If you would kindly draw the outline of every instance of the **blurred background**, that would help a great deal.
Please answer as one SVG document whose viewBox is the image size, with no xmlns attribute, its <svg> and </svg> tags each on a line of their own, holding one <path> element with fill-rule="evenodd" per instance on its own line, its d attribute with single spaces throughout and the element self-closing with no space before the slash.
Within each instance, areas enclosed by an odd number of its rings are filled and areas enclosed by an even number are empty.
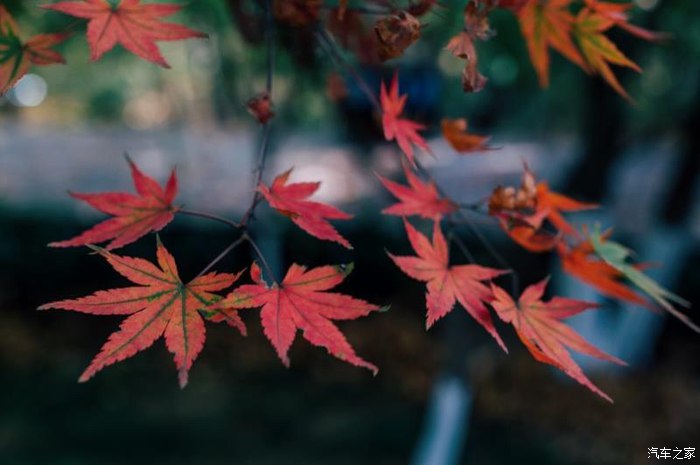
<svg viewBox="0 0 700 465">
<path fill-rule="evenodd" d="M 172 70 L 162 70 L 119 49 L 90 64 L 83 26 L 67 17 L 35 8 L 44 1 L 4 1 L 27 36 L 70 28 L 77 33 L 60 47 L 69 66 L 35 67 L 0 104 L 0 464 L 433 464 L 648 464 L 648 447 L 700 447 L 700 339 L 680 323 L 645 310 L 604 300 L 585 285 L 563 276 L 554 257 L 530 254 L 514 246 L 494 224 L 476 216 L 474 222 L 528 284 L 553 275 L 553 293 L 602 302 L 604 310 L 571 322 L 590 341 L 631 363 L 618 371 L 579 359 L 591 378 L 616 401 L 613 406 L 531 358 L 508 327 L 498 326 L 512 352 L 506 356 L 460 308 L 425 332 L 424 287 L 395 268 L 384 252 L 409 253 L 400 219 L 379 214 L 392 201 L 373 173 L 401 179 L 399 157 L 393 145 L 385 143 L 369 102 L 306 32 L 283 27 L 279 30 L 271 159 L 265 179 L 294 166 L 293 180 L 323 180 L 318 196 L 357 216 L 337 226 L 356 248 L 352 251 L 310 238 L 284 218 L 261 206 L 254 231 L 279 269 L 297 261 L 311 266 L 354 261 L 357 266 L 342 291 L 390 307 L 390 311 L 339 325 L 360 355 L 380 366 L 378 377 L 340 362 L 297 338 L 291 351 L 292 367 L 285 370 L 262 334 L 255 310 L 244 316 L 250 330 L 246 339 L 224 325 L 208 325 L 206 347 L 192 369 L 189 387 L 179 390 L 171 357 L 160 341 L 150 350 L 105 370 L 87 384 L 76 383 L 79 375 L 121 319 L 66 312 L 35 312 L 39 304 L 127 284 L 105 262 L 80 249 L 51 250 L 45 244 L 73 236 L 103 218 L 65 193 L 132 189 L 124 152 L 160 182 L 175 165 L 180 179 L 179 204 L 235 218 L 249 203 L 259 126 L 245 111 L 245 101 L 265 88 L 265 52 L 255 2 L 208 0 L 189 2 L 176 19 L 211 35 L 210 40 L 161 43 Z M 491 15 L 497 37 L 478 45 L 480 69 L 491 81 L 481 94 L 463 94 L 460 83 L 461 63 L 440 49 L 462 26 L 463 1 L 443 0 L 444 9 L 424 20 L 423 38 L 389 67 L 362 67 L 360 71 L 375 88 L 398 66 L 411 115 L 434 129 L 427 138 L 437 157 L 422 160 L 454 199 L 474 203 L 499 184 L 518 185 L 524 160 L 559 192 L 605 205 L 600 211 L 573 217 L 575 222 L 616 225 L 616 238 L 636 250 L 638 260 L 660 263 L 650 274 L 693 303 L 700 302 L 700 191 L 700 3 L 695 0 L 636 0 L 635 24 L 673 33 L 673 41 L 656 46 L 613 31 L 611 38 L 644 69 L 643 75 L 616 69 L 637 105 L 628 104 L 600 81 L 553 54 L 551 88 L 540 90 L 514 15 L 501 10 Z M 160 234 L 186 278 L 195 274 L 232 241 L 230 229 L 201 219 L 178 218 Z M 456 156 L 436 132 L 441 117 L 467 117 L 474 132 L 492 135 L 497 152 Z M 124 249 L 123 254 L 153 258 L 155 240 L 150 236 Z M 499 266 L 466 228 L 462 235 L 483 265 Z M 223 272 L 248 267 L 251 257 L 241 250 L 218 265 Z"/>
</svg>

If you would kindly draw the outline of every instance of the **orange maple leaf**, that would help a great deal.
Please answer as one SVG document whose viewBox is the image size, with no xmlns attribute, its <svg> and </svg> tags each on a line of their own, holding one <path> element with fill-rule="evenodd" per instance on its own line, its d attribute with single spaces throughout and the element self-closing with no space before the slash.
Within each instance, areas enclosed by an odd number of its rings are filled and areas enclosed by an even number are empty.
<svg viewBox="0 0 700 465">
<path fill-rule="evenodd" d="M 525 289 L 516 304 L 508 293 L 498 286 L 491 285 L 494 297 L 491 305 L 502 320 L 513 325 L 520 339 L 536 360 L 555 366 L 574 379 L 608 401 L 612 402 L 611 398 L 590 381 L 569 354 L 567 348 L 594 357 L 622 365 L 627 365 L 622 360 L 607 354 L 593 346 L 560 320 L 576 315 L 591 308 L 596 308 L 597 304 L 567 298 L 553 297 L 548 303 L 542 300 L 548 280 L 546 279 Z"/>
<path fill-rule="evenodd" d="M 180 387 L 187 385 L 189 370 L 202 349 L 205 341 L 205 327 L 201 312 L 211 315 L 220 315 L 219 319 L 228 321 L 244 333 L 245 327 L 236 314 L 221 315 L 222 311 L 211 306 L 222 298 L 212 293 L 230 287 L 238 278 L 240 274 L 211 273 L 198 277 L 186 284 L 181 281 L 174 258 L 158 239 L 157 248 L 157 265 L 142 259 L 115 255 L 101 248 L 91 246 L 93 250 L 103 256 L 117 272 L 138 286 L 128 287 L 99 291 L 89 296 L 76 299 L 53 302 L 40 306 L 39 310 L 54 309 L 70 310 L 97 315 L 129 315 L 121 324 L 119 331 L 112 334 L 78 381 L 85 382 L 105 367 L 126 359 L 151 346 L 155 341 L 164 336 L 167 348 L 173 355 L 179 375 Z"/>
<path fill-rule="evenodd" d="M 574 18 L 568 9 L 573 0 L 529 0 L 517 13 L 523 34 L 525 38 L 532 63 L 537 73 L 541 87 L 547 87 L 549 83 L 549 47 L 555 49 L 569 60 L 585 70 L 589 69 L 571 38 L 571 34 Z"/>
</svg>

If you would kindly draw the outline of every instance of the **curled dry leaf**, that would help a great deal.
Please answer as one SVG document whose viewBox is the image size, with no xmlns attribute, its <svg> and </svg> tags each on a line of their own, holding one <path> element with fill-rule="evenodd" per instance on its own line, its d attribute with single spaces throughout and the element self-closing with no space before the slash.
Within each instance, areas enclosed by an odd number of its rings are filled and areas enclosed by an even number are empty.
<svg viewBox="0 0 700 465">
<path fill-rule="evenodd" d="M 174 258 L 158 239 L 157 248 L 157 266 L 143 259 L 116 255 L 98 247 L 90 247 L 102 256 L 119 273 L 137 286 L 100 291 L 88 296 L 72 300 L 63 300 L 42 305 L 39 309 L 63 309 L 98 315 L 130 315 L 121 323 L 119 331 L 112 334 L 80 378 L 80 382 L 85 382 L 105 367 L 126 359 L 148 348 L 163 335 L 168 349 L 173 355 L 179 375 L 180 387 L 187 385 L 189 370 L 202 349 L 205 341 L 205 326 L 201 313 L 217 317 L 218 321 L 227 321 L 244 333 L 245 327 L 237 314 L 218 309 L 211 306 L 222 298 L 212 293 L 230 287 L 241 274 L 209 273 L 198 277 L 186 284 L 181 281 Z"/>
<path fill-rule="evenodd" d="M 405 51 L 409 47 L 419 39 L 421 34 L 421 26 L 420 22 L 417 18 L 406 11 L 400 11 L 380 19 L 375 24 L 374 28 L 376 35 L 378 45 L 377 50 L 380 60 L 384 61 L 401 56 Z"/>
<path fill-rule="evenodd" d="M 441 123 L 442 134 L 446 141 L 459 153 L 468 153 L 484 151 L 493 149 L 486 145 L 491 138 L 488 136 L 482 136 L 475 134 L 468 133 L 468 124 L 467 120 L 462 118 L 458 119 L 450 119 L 444 118 Z"/>
<path fill-rule="evenodd" d="M 62 64 L 66 62 L 61 55 L 52 48 L 66 39 L 68 34 L 42 34 L 35 36 L 24 42 L 22 41 L 19 27 L 4 6 L 0 4 L 0 96 L 4 95 L 11 88 L 28 72 L 32 65 L 40 65 Z"/>
<path fill-rule="evenodd" d="M 106 0 L 86 0 L 82 1 L 65 1 L 43 6 L 45 8 L 88 20 L 87 37 L 92 60 L 97 60 L 119 43 L 128 51 L 146 60 L 166 68 L 170 67 L 161 54 L 156 41 L 173 41 L 194 38 L 206 38 L 207 34 L 192 30 L 182 25 L 163 22 L 162 18 L 178 12 L 182 7 L 178 5 L 165 3 L 153 4 L 142 4 L 140 0 L 121 0 L 117 3 Z"/>
<path fill-rule="evenodd" d="M 465 92 L 477 92 L 483 89 L 487 82 L 487 78 L 478 72 L 478 57 L 475 45 L 476 40 L 484 41 L 491 37 L 493 33 L 490 27 L 488 19 L 488 14 L 492 7 L 488 5 L 479 5 L 469 1 L 464 11 L 464 30 L 452 38 L 445 48 L 458 58 L 465 60 L 465 67 L 462 76 L 462 84 Z"/>
<path fill-rule="evenodd" d="M 107 245 L 106 250 L 115 249 L 134 242 L 149 233 L 159 231 L 172 221 L 179 207 L 173 205 L 178 186 L 176 174 L 174 168 L 165 186 L 161 187 L 154 179 L 142 173 L 133 161 L 127 157 L 137 195 L 124 192 L 112 192 L 93 194 L 69 193 L 72 197 L 85 202 L 94 208 L 113 217 L 102 222 L 72 239 L 50 243 L 50 247 L 73 247 L 112 241 Z"/>
<path fill-rule="evenodd" d="M 250 114 L 261 124 L 265 124 L 275 116 L 275 114 L 272 110 L 272 102 L 269 93 L 264 92 L 255 96 L 248 100 L 246 107 Z"/>
<path fill-rule="evenodd" d="M 350 296 L 335 292 L 327 292 L 341 283 L 352 270 L 353 266 L 323 266 L 307 270 L 305 267 L 295 264 L 290 267 L 281 283 L 269 286 L 264 282 L 259 266 L 254 263 L 251 268 L 251 274 L 254 284 L 244 285 L 237 288 L 217 305 L 221 308 L 262 308 L 260 314 L 264 333 L 273 346 L 284 365 L 289 366 L 290 362 L 288 352 L 296 336 L 297 330 L 302 330 L 304 338 L 313 345 L 326 348 L 331 355 L 351 364 L 369 369 L 375 374 L 379 371 L 376 366 L 359 357 L 332 320 L 353 320 L 367 315 L 373 311 L 379 311 L 380 307 Z"/>
<path fill-rule="evenodd" d="M 557 235 L 538 230 L 542 227 L 544 219 L 548 220 L 561 234 L 577 237 L 578 233 L 566 220 L 562 213 L 567 212 L 572 212 L 597 208 L 596 204 L 581 202 L 551 191 L 547 183 L 543 181 L 537 183 L 533 174 L 525 164 L 521 185 L 519 188 L 498 186 L 493 192 L 489 200 L 489 214 L 498 217 L 501 221 L 501 225 L 515 241 L 532 251 L 539 252 L 552 249 L 555 244 Z"/>
</svg>

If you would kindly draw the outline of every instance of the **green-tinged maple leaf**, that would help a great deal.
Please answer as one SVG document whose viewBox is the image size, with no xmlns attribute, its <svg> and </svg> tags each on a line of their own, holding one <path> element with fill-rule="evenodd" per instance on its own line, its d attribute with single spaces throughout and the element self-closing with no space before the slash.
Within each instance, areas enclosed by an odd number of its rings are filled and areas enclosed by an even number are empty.
<svg viewBox="0 0 700 465">
<path fill-rule="evenodd" d="M 28 72 L 32 65 L 40 65 L 61 64 L 65 63 L 63 57 L 52 48 L 67 38 L 67 34 L 41 34 L 33 37 L 25 42 L 21 38 L 19 29 L 15 21 L 4 6 L 0 4 L 0 96 L 4 94 L 10 89 Z"/>
<path fill-rule="evenodd" d="M 611 87 L 627 100 L 631 99 L 611 69 L 610 64 L 631 68 L 640 73 L 642 68 L 625 56 L 609 38 L 603 33 L 615 25 L 615 21 L 608 16 L 603 15 L 584 7 L 577 16 L 574 24 L 573 33 L 589 67 L 595 73 L 600 74 Z"/>
<path fill-rule="evenodd" d="M 198 277 L 186 284 L 181 281 L 174 259 L 158 239 L 157 250 L 157 265 L 143 259 L 115 255 L 102 248 L 90 247 L 102 256 L 117 272 L 138 286 L 104 290 L 82 298 L 53 302 L 40 306 L 39 310 L 54 309 L 70 310 L 97 315 L 129 315 L 121 324 L 119 331 L 112 334 L 78 381 L 85 382 L 105 367 L 128 358 L 149 347 L 163 335 L 169 351 L 173 354 L 181 388 L 187 384 L 189 370 L 202 349 L 205 341 L 205 326 L 200 311 L 215 321 L 225 320 L 243 332 L 245 328 L 235 311 L 212 307 L 221 297 L 211 293 L 229 288 L 241 274 L 209 273 Z"/>
<path fill-rule="evenodd" d="M 525 38 L 532 63 L 536 71 L 541 86 L 546 87 L 549 83 L 549 47 L 556 50 L 569 60 L 586 70 L 587 66 L 571 38 L 571 34 L 574 18 L 569 10 L 572 0 L 529 0 L 517 13 L 523 34 Z"/>
<path fill-rule="evenodd" d="M 632 264 L 628 263 L 628 259 L 632 256 L 632 251 L 620 244 L 606 239 L 602 236 L 599 225 L 596 225 L 590 235 L 590 240 L 594 251 L 603 261 L 621 273 L 623 277 L 627 279 L 665 310 L 695 331 L 700 333 L 700 328 L 687 316 L 680 312 L 674 307 L 673 303 L 689 308 L 691 303 L 661 286 Z"/>
</svg>

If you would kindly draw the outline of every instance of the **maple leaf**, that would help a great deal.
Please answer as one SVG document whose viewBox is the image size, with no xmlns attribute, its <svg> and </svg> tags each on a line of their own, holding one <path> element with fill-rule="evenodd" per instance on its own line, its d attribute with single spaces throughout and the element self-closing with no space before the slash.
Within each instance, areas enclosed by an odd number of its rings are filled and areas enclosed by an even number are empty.
<svg viewBox="0 0 700 465">
<path fill-rule="evenodd" d="M 311 235 L 319 239 L 337 242 L 347 248 L 352 249 L 351 244 L 327 221 L 331 219 L 346 220 L 352 218 L 352 216 L 334 207 L 322 203 L 306 200 L 317 191 L 320 186 L 320 182 L 309 182 L 286 184 L 292 172 L 292 168 L 275 178 L 269 188 L 261 182 L 257 189 L 268 202 L 270 206 L 289 218 L 299 227 Z"/>
<path fill-rule="evenodd" d="M 560 320 L 576 315 L 588 309 L 598 306 L 593 303 L 554 296 L 548 303 L 541 300 L 549 279 L 546 279 L 525 289 L 516 304 L 508 293 L 501 288 L 492 284 L 493 298 L 491 305 L 502 320 L 513 325 L 520 339 L 536 360 L 556 367 L 577 381 L 605 399 L 612 402 L 611 398 L 590 381 L 572 358 L 567 348 L 583 354 L 622 365 L 627 365 L 622 360 L 607 354 L 593 346 Z"/>
<path fill-rule="evenodd" d="M 596 255 L 613 268 L 647 295 L 656 303 L 669 313 L 700 334 L 700 327 L 691 321 L 689 317 L 680 312 L 673 306 L 672 302 L 687 308 L 691 307 L 689 302 L 661 286 L 627 261 L 633 255 L 631 250 L 616 242 L 604 239 L 598 224 L 590 235 L 590 242 Z"/>
<path fill-rule="evenodd" d="M 459 265 L 449 266 L 449 249 L 438 222 L 434 222 L 432 243 L 421 233 L 416 230 L 408 221 L 404 220 L 408 238 L 417 256 L 396 256 L 389 253 L 388 255 L 401 270 L 411 278 L 427 283 L 427 292 L 426 296 L 427 316 L 426 328 L 430 328 L 435 322 L 451 311 L 457 301 L 496 341 L 507 352 L 505 345 L 496 331 L 486 305 L 492 298 L 492 293 L 489 287 L 482 283 L 507 273 L 507 271 L 484 267 L 477 265 Z"/>
<path fill-rule="evenodd" d="M 415 167 L 413 144 L 429 153 L 431 152 L 424 138 L 418 134 L 418 131 L 424 130 L 425 126 L 411 120 L 400 118 L 405 106 L 407 99 L 407 95 L 399 95 L 398 73 L 394 73 L 390 90 L 388 92 L 385 85 L 382 81 L 380 92 L 380 99 L 382 111 L 382 121 L 385 139 L 390 141 L 395 139 L 410 163 Z"/>
<path fill-rule="evenodd" d="M 549 210 L 543 210 L 530 216 L 520 218 L 516 216 L 503 216 L 499 217 L 499 223 L 502 228 L 511 238 L 515 242 L 527 250 L 536 253 L 540 253 L 552 250 L 556 245 L 560 239 L 558 235 L 542 230 L 542 224 Z"/>
<path fill-rule="evenodd" d="M 537 74 L 541 87 L 547 87 L 549 83 L 549 47 L 555 49 L 565 57 L 585 70 L 589 69 L 572 41 L 571 34 L 574 18 L 568 9 L 573 0 L 529 0 L 517 13 L 523 35 L 525 39 L 530 57 Z"/>
<path fill-rule="evenodd" d="M 537 211 L 547 211 L 546 217 L 558 230 L 565 234 L 576 236 L 579 234 L 572 225 L 565 220 L 561 212 L 573 212 L 593 209 L 598 208 L 597 204 L 582 202 L 573 199 L 564 195 L 551 191 L 546 181 L 542 181 L 537 184 L 536 189 L 536 195 Z"/>
<path fill-rule="evenodd" d="M 637 37 L 649 41 L 662 41 L 671 38 L 668 33 L 651 31 L 629 23 L 629 16 L 627 11 L 635 6 L 633 3 L 617 3 L 605 2 L 597 0 L 585 0 L 585 5 L 589 8 L 597 13 L 606 17 L 614 22 L 616 26 Z"/>
<path fill-rule="evenodd" d="M 15 21 L 4 6 L 0 4 L 0 96 L 4 95 L 11 88 L 28 72 L 32 65 L 39 65 L 64 64 L 65 60 L 60 54 L 51 48 L 65 40 L 68 34 L 43 34 L 37 35 L 24 42 L 20 37 L 20 31 Z"/>
<path fill-rule="evenodd" d="M 563 271 L 595 288 L 603 295 L 642 306 L 646 305 L 646 301 L 622 281 L 623 277 L 622 273 L 598 258 L 593 253 L 593 248 L 589 239 L 571 248 L 561 242 L 557 243 L 557 251 L 562 261 Z"/>
<path fill-rule="evenodd" d="M 38 309 L 62 309 L 97 315 L 130 315 L 121 323 L 119 331 L 112 334 L 80 378 L 79 382 L 85 382 L 105 367 L 124 360 L 149 347 L 163 335 L 167 348 L 173 354 L 181 388 L 187 384 L 189 370 L 202 349 L 205 341 L 205 326 L 200 312 L 205 311 L 211 315 L 222 315 L 228 320 L 234 317 L 236 326 L 243 328 L 243 324 L 238 317 L 212 307 L 221 297 L 211 293 L 229 288 L 241 274 L 208 273 L 185 284 L 180 279 L 174 258 L 158 239 L 157 244 L 157 266 L 144 259 L 115 255 L 102 248 L 91 246 L 93 250 L 101 255 L 120 274 L 138 286 L 104 290 L 82 298 L 54 302 L 43 305 Z"/>
<path fill-rule="evenodd" d="M 298 330 L 302 330 L 304 339 L 316 346 L 326 348 L 330 354 L 353 365 L 366 368 L 375 374 L 379 371 L 376 366 L 359 357 L 332 320 L 355 320 L 381 308 L 362 300 L 336 292 L 326 292 L 341 283 L 352 270 L 352 264 L 348 266 L 324 266 L 308 269 L 295 263 L 290 267 L 281 283 L 268 286 L 262 278 L 260 267 L 255 262 L 251 268 L 251 277 L 255 284 L 241 285 L 217 305 L 221 308 L 229 307 L 237 309 L 262 307 L 261 317 L 264 333 L 273 346 L 286 367 L 290 364 L 288 353 Z"/>
<path fill-rule="evenodd" d="M 467 153 L 491 150 L 493 149 L 486 145 L 491 138 L 488 136 L 482 136 L 467 132 L 468 126 L 467 120 L 462 118 L 458 119 L 450 119 L 444 118 L 441 123 L 442 134 L 445 139 L 458 153 Z"/>
<path fill-rule="evenodd" d="M 614 26 L 615 21 L 606 16 L 597 13 L 587 8 L 583 8 L 576 17 L 573 30 L 575 36 L 588 65 L 591 70 L 601 75 L 611 87 L 627 100 L 632 100 L 620 83 L 610 68 L 610 63 L 625 67 L 641 72 L 641 68 L 622 53 L 613 42 L 602 33 Z"/>
<path fill-rule="evenodd" d="M 49 243 L 50 247 L 72 247 L 111 241 L 107 246 L 106 250 L 112 250 L 134 242 L 149 233 L 159 231 L 173 220 L 175 213 L 180 209 L 172 204 L 177 192 L 177 178 L 174 168 L 164 189 L 152 178 L 142 173 L 133 161 L 127 157 L 135 187 L 138 195 L 122 192 L 112 192 L 93 194 L 69 193 L 72 197 L 85 202 L 94 208 L 113 217 L 102 222 L 72 239 Z"/>
<path fill-rule="evenodd" d="M 115 2 L 108 0 L 86 0 L 82 1 L 63 1 L 42 7 L 88 20 L 87 37 L 92 60 L 97 60 L 119 43 L 128 51 L 146 60 L 166 68 L 170 68 L 155 42 L 160 41 L 173 41 L 194 38 L 206 38 L 207 34 L 192 30 L 182 25 L 163 22 L 161 18 L 172 15 L 180 10 L 182 6 L 166 3 L 142 4 L 140 0 L 122 0 Z"/>
<path fill-rule="evenodd" d="M 411 216 L 416 215 L 428 219 L 439 221 L 442 217 L 458 210 L 458 205 L 451 200 L 441 197 L 434 182 L 423 182 L 404 162 L 403 167 L 408 185 L 402 185 L 378 175 L 380 181 L 400 202 L 382 210 L 383 214 L 399 216 Z"/>
</svg>

